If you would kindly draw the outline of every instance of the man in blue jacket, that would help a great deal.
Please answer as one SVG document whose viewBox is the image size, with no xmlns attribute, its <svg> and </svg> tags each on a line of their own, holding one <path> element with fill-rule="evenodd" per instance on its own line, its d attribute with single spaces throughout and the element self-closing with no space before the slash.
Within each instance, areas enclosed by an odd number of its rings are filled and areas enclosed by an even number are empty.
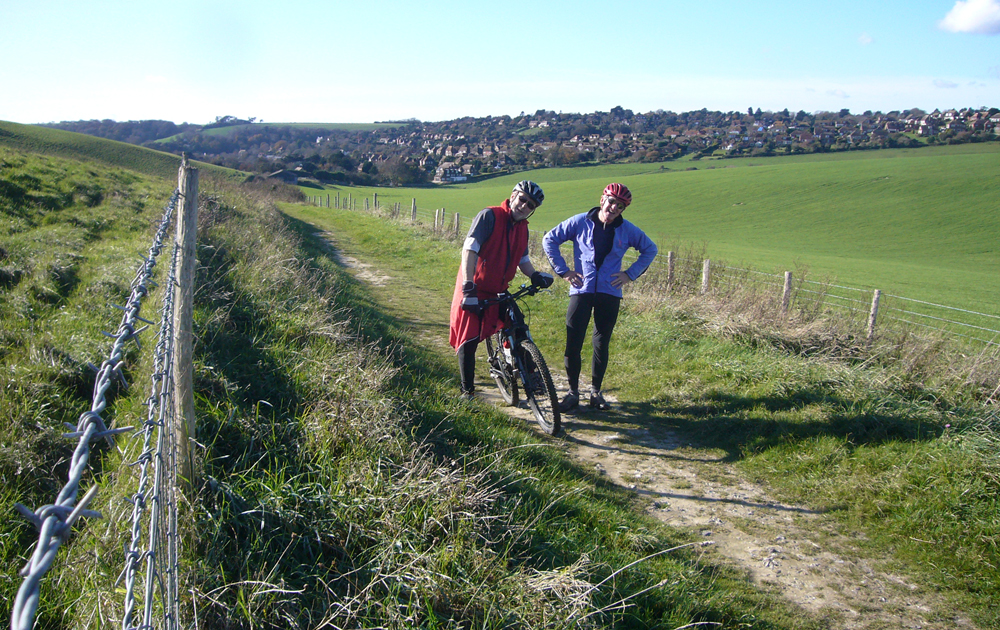
<svg viewBox="0 0 1000 630">
<path fill-rule="evenodd" d="M 657 254 L 657 247 L 644 232 L 620 215 L 632 201 L 630 190 L 620 183 L 611 183 L 604 189 L 599 206 L 565 220 L 546 234 L 542 246 L 555 272 L 571 285 L 566 322 L 567 335 L 564 359 L 570 390 L 560 403 L 560 411 L 569 411 L 579 406 L 579 378 L 582 366 L 581 351 L 592 314 L 594 320 L 590 407 L 603 410 L 611 408 L 600 391 L 608 363 L 610 339 L 618 316 L 623 286 L 634 281 L 645 272 Z M 569 268 L 559 250 L 560 243 L 573 241 L 574 267 Z M 621 271 L 623 255 L 630 247 L 639 250 L 639 257 L 627 270 Z"/>
</svg>

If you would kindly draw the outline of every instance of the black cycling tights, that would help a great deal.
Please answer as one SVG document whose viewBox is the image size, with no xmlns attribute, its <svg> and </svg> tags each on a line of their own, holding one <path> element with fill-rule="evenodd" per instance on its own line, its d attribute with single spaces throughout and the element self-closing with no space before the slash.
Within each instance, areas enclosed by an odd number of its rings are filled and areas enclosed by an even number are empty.
<svg viewBox="0 0 1000 630">
<path fill-rule="evenodd" d="M 594 328 L 592 339 L 593 348 L 592 371 L 592 385 L 595 390 L 600 390 L 608 363 L 610 341 L 619 312 L 621 298 L 603 293 L 571 295 L 566 318 L 567 339 L 564 360 L 571 391 L 579 392 L 579 377 L 582 366 L 581 353 L 588 326 L 593 312 Z"/>
<path fill-rule="evenodd" d="M 461 378 L 461 391 L 471 393 L 474 391 L 475 377 L 475 357 L 477 348 L 480 342 L 478 338 L 470 340 L 458 347 L 457 354 Z"/>
</svg>

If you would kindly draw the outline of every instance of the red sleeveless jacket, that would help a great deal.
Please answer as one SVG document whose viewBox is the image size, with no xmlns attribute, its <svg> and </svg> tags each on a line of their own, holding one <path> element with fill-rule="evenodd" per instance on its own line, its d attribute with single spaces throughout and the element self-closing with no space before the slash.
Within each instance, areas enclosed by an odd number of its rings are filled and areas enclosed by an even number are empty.
<svg viewBox="0 0 1000 630">
<path fill-rule="evenodd" d="M 480 249 L 474 276 L 474 281 L 479 291 L 491 294 L 486 297 L 494 297 L 498 293 L 505 290 L 515 275 L 528 242 L 528 233 L 527 220 L 515 223 L 511 220 L 511 213 L 508 200 L 504 200 L 502 206 L 489 208 L 494 212 L 495 222 L 493 232 Z"/>
<path fill-rule="evenodd" d="M 520 261 L 526 249 L 529 235 L 527 221 L 512 222 L 508 199 L 500 206 L 488 208 L 494 212 L 494 229 L 486 242 L 481 244 L 473 280 L 476 285 L 478 296 L 481 300 L 495 298 L 498 293 L 506 290 L 517 272 Z M 484 311 L 481 317 L 461 309 L 463 279 L 460 268 L 457 276 L 450 317 L 450 344 L 456 349 L 464 343 L 478 337 L 481 341 L 501 328 L 498 305 L 494 305 Z"/>
</svg>

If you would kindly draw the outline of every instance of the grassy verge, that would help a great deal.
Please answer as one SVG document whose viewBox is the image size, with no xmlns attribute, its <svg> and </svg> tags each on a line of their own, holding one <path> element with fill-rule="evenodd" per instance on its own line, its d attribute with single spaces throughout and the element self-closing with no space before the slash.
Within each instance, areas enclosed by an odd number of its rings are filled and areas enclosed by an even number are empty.
<svg viewBox="0 0 1000 630">
<path fill-rule="evenodd" d="M 63 438 L 66 422 L 75 427 L 79 416 L 90 408 L 96 374 L 87 364 L 102 364 L 113 344 L 101 333 L 116 331 L 122 314 L 111 305 L 125 305 L 131 291 L 130 284 L 151 244 L 154 231 L 173 187 L 170 183 L 92 162 L 82 162 L 0 148 L 0 502 L 7 517 L 0 524 L 0 616 L 7 618 L 21 579 L 19 574 L 39 533 L 12 509 L 15 501 L 35 509 L 52 503 L 67 481 L 70 457 L 77 441 Z M 93 445 L 89 469 L 84 475 L 81 494 L 95 484 L 101 487 L 93 507 L 104 514 L 106 520 L 80 521 L 71 543 L 64 546 L 43 585 L 37 628 L 97 625 L 102 613 L 114 610 L 115 579 L 124 565 L 122 548 L 129 532 L 127 496 L 137 485 L 128 465 L 138 456 L 136 440 L 121 439 L 122 454 L 102 441 Z M 150 358 L 134 344 L 126 344 L 124 379 L 135 386 L 126 390 L 119 381 L 107 391 L 108 408 L 103 416 L 110 426 L 139 426 L 145 418 L 144 400 L 149 390 Z M 158 319 L 155 297 L 143 302 L 143 317 Z M 152 347 L 152 331 L 139 336 L 145 347 Z"/>
<path fill-rule="evenodd" d="M 752 313 L 733 316 L 705 300 L 653 299 L 640 293 L 632 294 L 618 327 L 606 386 L 624 400 L 623 409 L 638 421 L 672 428 L 705 450 L 722 450 L 748 477 L 763 483 L 784 498 L 829 512 L 842 531 L 855 532 L 869 558 L 892 557 L 888 570 L 913 575 L 923 589 L 944 593 L 958 608 L 970 610 L 983 627 L 996 627 L 1000 523 L 1000 461 L 996 454 L 998 423 L 995 407 L 980 403 L 980 383 L 933 373 L 949 369 L 940 360 L 913 361 L 901 350 L 859 354 L 844 349 L 844 336 L 836 334 L 836 322 L 827 322 L 825 332 L 813 327 L 810 334 L 763 327 Z M 341 237 L 347 249 L 395 277 L 383 290 L 400 313 L 417 312 L 444 322 L 457 259 L 458 243 L 444 243 L 363 215 L 299 206 L 288 211 Z M 559 357 L 566 296 L 558 294 L 539 300 L 532 330 L 547 357 Z M 404 300 L 408 286 L 420 287 L 422 292 Z"/>
</svg>

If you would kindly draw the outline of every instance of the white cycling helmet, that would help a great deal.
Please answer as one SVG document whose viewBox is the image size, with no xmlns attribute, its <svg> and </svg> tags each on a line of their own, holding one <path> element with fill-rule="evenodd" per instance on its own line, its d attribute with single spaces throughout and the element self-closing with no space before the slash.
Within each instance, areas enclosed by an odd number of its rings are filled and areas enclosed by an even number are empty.
<svg viewBox="0 0 1000 630">
<path fill-rule="evenodd" d="M 544 194 L 542 188 L 534 182 L 529 180 L 522 180 L 515 185 L 512 192 L 521 192 L 528 196 L 537 207 L 541 205 L 544 199 Z"/>
</svg>

